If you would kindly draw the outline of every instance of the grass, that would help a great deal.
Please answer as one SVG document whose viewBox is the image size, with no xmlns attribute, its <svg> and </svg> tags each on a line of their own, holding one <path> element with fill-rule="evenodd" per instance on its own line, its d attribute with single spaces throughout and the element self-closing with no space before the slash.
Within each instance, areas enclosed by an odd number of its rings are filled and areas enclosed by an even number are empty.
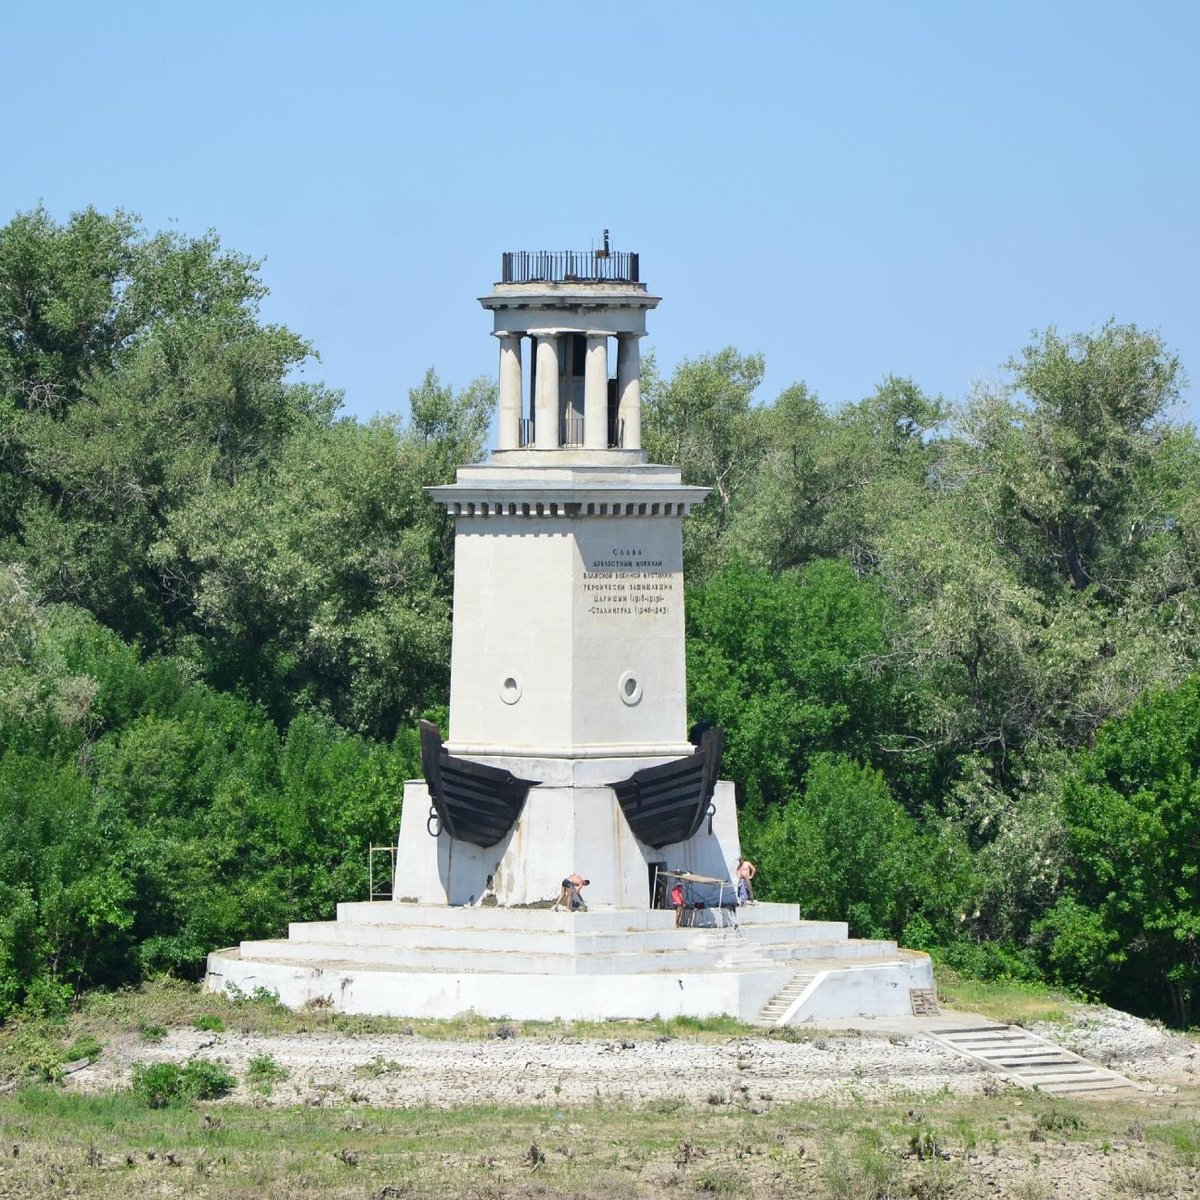
<svg viewBox="0 0 1200 1200">
<path fill-rule="evenodd" d="M 1058 1022 L 1067 1020 L 1080 1002 L 1077 998 L 1045 984 L 1011 980 L 985 981 L 963 976 L 948 966 L 935 963 L 934 972 L 940 1001 L 944 1007 L 974 1012 L 1006 1024 L 1028 1026 L 1040 1021 Z"/>
<path fill-rule="evenodd" d="M 635 1108 L 616 1103 L 559 1109 L 553 1096 L 527 1107 L 373 1109 L 331 1092 L 314 1104 L 292 1108 L 197 1100 L 195 1092 L 153 1109 L 130 1090 L 92 1098 L 53 1086 L 63 1062 L 117 1041 L 136 1042 L 149 1030 L 281 1034 L 400 1034 L 479 1041 L 501 1037 L 599 1038 L 633 1042 L 677 1038 L 716 1043 L 769 1033 L 727 1018 L 636 1022 L 513 1022 L 467 1016 L 450 1022 L 343 1016 L 322 1005 L 294 1013 L 265 992 L 235 1000 L 206 994 L 193 985 L 165 978 L 134 990 L 92 995 L 65 1022 L 15 1022 L 0 1028 L 0 1075 L 26 1083 L 0 1101 L 0 1196 L 67 1194 L 113 1200 L 165 1194 L 239 1200 L 407 1199 L 455 1194 L 487 1200 L 611 1196 L 699 1198 L 709 1196 L 835 1197 L 955 1200 L 977 1169 L 968 1159 L 1009 1162 L 1005 1195 L 1037 1200 L 1049 1195 L 1040 1154 L 1067 1150 L 1104 1175 L 1112 1196 L 1167 1195 L 1200 1165 L 1200 1135 L 1190 1107 L 1168 1098 L 1078 1103 L 1011 1091 L 963 1100 L 947 1094 L 868 1103 L 778 1105 L 763 1113 L 735 1104 L 707 1105 L 669 1099 Z M 1075 1001 L 1050 989 L 969 981 L 939 967 L 940 989 L 958 1005 L 1010 1022 L 1063 1018 Z M 251 1062 L 246 1082 L 255 1093 L 269 1092 L 284 1068 L 264 1054 Z M 823 1030 L 772 1031 L 780 1039 L 818 1040 L 838 1036 Z M 397 1065 L 381 1056 L 361 1068 L 363 1077 L 388 1074 Z"/>
<path fill-rule="evenodd" d="M 725 1105 L 719 1111 L 607 1104 L 561 1111 L 554 1106 L 376 1109 L 364 1106 L 269 1108 L 226 1102 L 147 1108 L 127 1091 L 91 1098 L 41 1083 L 0 1098 L 4 1154 L 0 1159 L 0 1195 L 71 1194 L 105 1200 L 162 1195 L 277 1200 L 405 1200 L 458 1194 L 488 1200 L 614 1196 L 641 1198 L 769 1195 L 778 1200 L 907 1197 L 941 1200 L 972 1194 L 978 1170 L 961 1148 L 966 1127 L 999 1131 L 989 1159 L 1003 1160 L 1015 1190 L 999 1193 L 1028 1200 L 1047 1195 L 1031 1152 L 1030 1131 L 1050 1127 L 1057 1172 L 1080 1160 L 1118 1196 L 1185 1194 L 1188 1144 L 1175 1149 L 1188 1117 L 1174 1102 L 1051 1103 L 1031 1094 L 965 1099 L 942 1095 L 871 1103 L 782 1105 L 765 1114 Z M 1146 1140 L 1130 1144 L 1124 1135 L 1136 1119 Z M 939 1148 L 931 1158 L 912 1153 L 914 1132 L 920 1145 Z"/>
<path fill-rule="evenodd" d="M 202 1032 L 263 1035 L 336 1034 L 351 1036 L 406 1035 L 431 1039 L 464 1041 L 517 1037 L 564 1039 L 587 1038 L 627 1042 L 678 1038 L 719 1044 L 733 1037 L 769 1037 L 784 1041 L 821 1041 L 832 1038 L 861 1036 L 855 1032 L 792 1028 L 763 1030 L 729 1017 L 599 1021 L 511 1021 L 468 1015 L 450 1019 L 415 1019 L 342 1014 L 323 1004 L 294 1010 L 280 1004 L 274 994 L 261 990 L 235 998 L 209 994 L 194 983 L 163 977 L 134 988 L 86 994 L 78 1010 L 61 1020 L 11 1021 L 0 1027 L 0 1080 L 60 1080 L 63 1064 L 82 1057 L 94 1058 L 102 1047 L 127 1036 L 149 1043 L 162 1042 L 172 1031 L 185 1028 Z M 253 1081 L 257 1089 L 268 1094 L 275 1080 Z"/>
<path fill-rule="evenodd" d="M 0 1078 L 20 1073 L 14 1058 L 70 1061 L 61 1057 L 72 1039 L 90 1045 L 104 1043 L 124 1033 L 149 1042 L 161 1041 L 173 1029 L 185 1027 L 217 1033 L 279 1035 L 319 1033 L 354 1035 L 409 1035 L 441 1040 L 485 1040 L 498 1037 L 594 1038 L 611 1040 L 673 1038 L 718 1042 L 739 1036 L 776 1036 L 788 1041 L 840 1036 L 824 1031 L 789 1029 L 767 1032 L 730 1017 L 681 1017 L 643 1021 L 519 1021 L 495 1019 L 470 1014 L 450 1019 L 415 1019 L 344 1014 L 320 1005 L 293 1010 L 281 1005 L 271 993 L 261 992 L 233 999 L 204 992 L 195 984 L 166 977 L 126 990 L 88 993 L 78 1010 L 64 1021 L 12 1022 L 0 1028 Z M 16 1042 L 38 1042 L 36 1056 L 32 1044 L 17 1052 Z"/>
<path fill-rule="evenodd" d="M 1200 1167 L 1200 1121 L 1193 1120 L 1185 1122 L 1171 1122 L 1153 1126 L 1146 1131 L 1146 1135 L 1152 1139 L 1165 1145 L 1190 1168 Z"/>
<path fill-rule="evenodd" d="M 250 1057 L 246 1073 L 246 1082 L 254 1090 L 265 1096 L 271 1095 L 275 1084 L 284 1082 L 290 1075 L 290 1070 L 279 1063 L 270 1053 L 261 1053 Z"/>
</svg>

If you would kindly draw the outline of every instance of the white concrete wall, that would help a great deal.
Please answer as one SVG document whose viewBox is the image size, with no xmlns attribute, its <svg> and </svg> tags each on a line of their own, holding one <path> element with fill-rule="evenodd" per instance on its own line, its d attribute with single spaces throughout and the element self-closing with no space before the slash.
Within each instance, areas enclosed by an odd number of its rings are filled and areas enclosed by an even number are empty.
<svg viewBox="0 0 1200 1200">
<path fill-rule="evenodd" d="M 574 549 L 568 523 L 498 515 L 485 522 L 460 521 L 455 543 L 454 633 L 452 651 L 449 744 L 519 752 L 544 747 L 566 750 L 571 746 L 572 641 L 573 635 L 572 596 Z M 509 678 L 516 682 L 516 696 L 503 686 Z"/>
<path fill-rule="evenodd" d="M 909 990 L 915 988 L 934 988 L 931 960 L 926 955 L 907 953 L 903 961 L 875 966 L 866 965 L 844 970 L 830 970 L 821 973 L 781 1020 L 779 1024 L 793 1024 L 858 1016 L 909 1016 L 912 1012 Z"/>
<path fill-rule="evenodd" d="M 687 732 L 681 530 L 679 517 L 594 517 L 549 519 L 498 515 L 459 520 L 455 546 L 455 583 L 450 720 L 447 743 L 452 753 L 471 755 L 632 755 L 685 746 Z"/>
<path fill-rule="evenodd" d="M 669 975 L 608 975 L 547 978 L 536 974 L 461 974 L 376 971 L 353 967 L 337 969 L 266 962 L 242 962 L 235 951 L 218 951 L 209 956 L 206 988 L 219 993 L 230 982 L 247 992 L 258 986 L 276 990 L 285 1005 L 299 1008 L 312 999 L 329 999 L 340 1012 L 415 1017 L 448 1018 L 472 1012 L 489 1017 L 535 1020 L 651 1019 L 655 1017 L 731 1015 L 746 1020 L 754 1019 L 764 1003 L 788 981 L 790 971 L 767 971 L 756 975 L 722 972 Z"/>
<path fill-rule="evenodd" d="M 685 742 L 687 731 L 681 519 L 658 517 L 594 517 L 575 520 L 571 583 L 573 594 L 572 740 L 574 747 L 631 747 Z"/>
</svg>

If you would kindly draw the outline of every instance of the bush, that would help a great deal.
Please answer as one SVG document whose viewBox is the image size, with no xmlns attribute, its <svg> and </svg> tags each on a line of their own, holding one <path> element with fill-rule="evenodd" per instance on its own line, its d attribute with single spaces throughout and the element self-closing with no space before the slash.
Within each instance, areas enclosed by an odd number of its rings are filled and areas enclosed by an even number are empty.
<svg viewBox="0 0 1200 1200">
<path fill-rule="evenodd" d="M 394 837 L 403 780 L 415 771 L 413 738 L 387 746 L 348 734 L 327 718 L 302 712 L 281 732 L 261 707 L 198 682 L 182 659 L 141 659 L 139 651 L 77 609 L 60 604 L 39 610 L 30 662 L 4 657 L 3 628 L 0 632 L 0 1022 L 19 1010 L 33 1018 L 65 1016 L 79 988 L 127 986 L 159 971 L 197 978 L 209 951 L 244 938 L 280 936 L 290 921 L 326 918 L 337 901 L 366 893 L 366 845 Z M 52 685 L 84 690 L 91 700 L 85 719 L 59 704 L 24 702 Z M 0 602 L 6 596 L 0 569 Z"/>
<path fill-rule="evenodd" d="M 188 1095 L 200 1100 L 217 1099 L 231 1091 L 237 1084 L 236 1077 L 221 1064 L 207 1060 L 191 1060 L 184 1067 L 185 1090 Z"/>
<path fill-rule="evenodd" d="M 102 1044 L 93 1035 L 85 1034 L 74 1040 L 63 1052 L 64 1061 L 71 1062 L 86 1059 L 93 1061 L 99 1058 L 103 1048 Z"/>
<path fill-rule="evenodd" d="M 183 1097 L 183 1069 L 176 1064 L 166 1063 L 145 1064 L 139 1063 L 134 1065 L 131 1074 L 131 1091 L 136 1100 L 149 1108 L 164 1108 L 181 1101 Z"/>
<path fill-rule="evenodd" d="M 817 755 L 804 781 L 803 794 L 770 811 L 763 822 L 743 821 L 744 840 L 758 866 L 763 898 L 799 903 L 805 918 L 848 920 L 853 937 L 897 937 L 908 927 L 925 941 L 941 927 L 943 937 L 969 883 L 970 862 L 965 846 L 946 828 L 935 834 L 924 832 L 892 795 L 881 772 L 839 755 Z M 917 913 L 923 914 L 924 927 L 912 922 Z"/>
<path fill-rule="evenodd" d="M 277 1062 L 273 1055 L 265 1052 L 252 1057 L 249 1062 L 246 1077 L 247 1084 L 266 1095 L 270 1095 L 273 1086 L 287 1079 L 290 1073 L 288 1069 Z"/>
<path fill-rule="evenodd" d="M 973 942 L 965 939 L 946 946 L 931 948 L 936 959 L 966 976 L 987 981 L 1036 982 L 1044 978 L 1031 952 L 1010 942 Z"/>
<path fill-rule="evenodd" d="M 181 1067 L 172 1063 L 136 1064 L 131 1074 L 131 1092 L 139 1102 L 150 1108 L 163 1108 L 183 1104 L 193 1100 L 216 1099 L 226 1094 L 236 1086 L 236 1079 L 223 1065 L 205 1060 L 191 1060 Z"/>
<path fill-rule="evenodd" d="M 225 1024 L 223 1020 L 219 1015 L 213 1014 L 202 1014 L 194 1019 L 193 1024 L 194 1028 L 200 1031 L 205 1031 L 217 1033 L 222 1033 L 225 1029 Z"/>
<path fill-rule="evenodd" d="M 26 1080 L 32 1079 L 44 1082 L 59 1082 L 62 1077 L 62 1052 L 59 1041 L 49 1034 L 43 1026 L 32 1024 L 21 1028 L 17 1034 L 10 1053 L 6 1056 L 12 1064 L 16 1075 Z"/>
<path fill-rule="evenodd" d="M 1122 718 L 1099 728 L 1093 749 L 1080 755 L 1074 772 L 1062 784 L 1062 809 L 1068 832 L 1070 852 L 1065 892 L 1033 931 L 1042 939 L 1048 964 L 1062 983 L 1104 994 L 1107 1000 L 1138 1013 L 1165 1016 L 1184 1028 L 1191 1024 L 1200 990 L 1200 879 L 1195 850 L 1200 841 L 1200 673 L 1173 690 L 1145 697 Z"/>
</svg>

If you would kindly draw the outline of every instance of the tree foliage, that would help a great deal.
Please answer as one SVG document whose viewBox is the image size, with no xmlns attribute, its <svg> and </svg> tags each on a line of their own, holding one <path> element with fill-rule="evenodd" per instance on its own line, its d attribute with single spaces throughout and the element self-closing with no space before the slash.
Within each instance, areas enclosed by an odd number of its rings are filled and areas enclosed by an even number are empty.
<svg viewBox="0 0 1200 1200">
<path fill-rule="evenodd" d="M 846 565 L 819 559 L 800 572 L 775 575 L 736 562 L 688 592 L 689 706 L 695 717 L 709 719 L 726 729 L 725 766 L 742 786 L 750 808 L 761 811 L 796 794 L 813 754 L 854 747 L 869 754 L 889 701 L 885 665 L 885 600 L 871 581 L 858 581 Z"/>
<path fill-rule="evenodd" d="M 61 605 L 39 608 L 23 662 L 10 655 L 4 673 L 10 686 L 22 672 L 35 688 L 6 688 L 0 731 L 0 995 L 0 1018 L 22 1001 L 53 1008 L 83 986 L 129 982 L 152 970 L 196 974 L 209 951 L 248 936 L 280 936 L 289 920 L 329 916 L 337 899 L 365 894 L 366 845 L 394 837 L 403 782 L 416 766 L 415 741 L 409 736 L 393 746 L 363 741 L 318 716 L 296 715 L 282 734 L 259 706 L 188 679 L 177 664 L 161 659 L 146 659 L 80 609 Z"/>
<path fill-rule="evenodd" d="M 1041 970 L 1140 1010 L 1191 1020 L 1197 983 L 1197 731 L 1200 715 L 1200 441 L 1172 412 L 1185 384 L 1181 365 L 1158 334 L 1114 322 L 1087 334 L 1036 333 L 997 382 L 952 405 L 890 375 L 870 395 L 830 408 L 801 382 L 762 397 L 763 357 L 729 348 L 680 363 L 668 377 L 645 361 L 643 434 L 649 453 L 712 492 L 685 525 L 690 712 L 726 728 L 726 772 L 737 782 L 744 842 L 761 867 L 761 889 L 865 933 L 907 937 L 973 970 L 1024 975 Z M 402 777 L 415 769 L 413 718 L 447 699 L 452 526 L 421 490 L 482 456 L 495 393 L 485 381 L 455 392 L 431 370 L 409 393 L 408 413 L 363 424 L 338 418 L 339 394 L 304 377 L 315 355 L 295 332 L 261 321 L 259 264 L 207 235 L 147 234 L 130 214 L 83 211 L 60 223 L 39 207 L 0 228 L 0 1017 L 20 1004 L 53 1009 L 81 986 L 121 983 L 153 970 L 195 971 L 211 948 L 328 912 L 337 897 L 363 893 L 364 845 L 394 835 Z"/>
<path fill-rule="evenodd" d="M 806 919 L 847 920 L 853 936 L 896 938 L 917 918 L 947 941 L 972 883 L 967 847 L 950 830 L 922 829 L 891 794 L 882 773 L 839 755 L 817 755 L 802 783 L 802 789 L 748 831 L 762 879 L 757 890 L 773 899 L 798 902 Z"/>
<path fill-rule="evenodd" d="M 1100 728 L 1094 747 L 1081 756 L 1076 769 L 1063 781 L 1062 808 L 1069 836 L 1068 887 L 1039 928 L 1049 939 L 1048 957 L 1062 978 L 1137 1008 L 1151 1007 L 1184 1027 L 1190 1023 L 1200 986 L 1200 674 L 1175 689 L 1143 698 L 1123 717 Z"/>
</svg>

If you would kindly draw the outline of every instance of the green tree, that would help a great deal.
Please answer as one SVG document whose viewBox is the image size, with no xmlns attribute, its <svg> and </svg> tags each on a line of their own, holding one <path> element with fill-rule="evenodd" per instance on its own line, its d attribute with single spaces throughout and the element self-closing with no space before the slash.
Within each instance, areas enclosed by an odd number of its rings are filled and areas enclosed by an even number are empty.
<svg viewBox="0 0 1200 1200">
<path fill-rule="evenodd" d="M 743 355 L 729 346 L 719 353 L 681 361 L 669 381 L 662 378 L 649 357 L 643 371 L 643 443 L 651 461 L 680 466 L 685 483 L 712 489 L 704 504 L 693 511 L 685 528 L 685 564 L 689 577 L 697 581 L 721 563 L 722 537 L 752 481 L 766 447 L 766 432 L 761 410 L 754 405 L 754 393 L 761 382 L 765 365 L 763 355 Z"/>
<path fill-rule="evenodd" d="M 23 1003 L 53 1009 L 83 987 L 130 983 L 152 969 L 198 973 L 208 951 L 247 936 L 279 936 L 289 920 L 330 916 L 336 899 L 366 894 L 366 846 L 394 837 L 404 779 L 417 770 L 415 738 L 409 734 L 393 745 L 368 742 L 311 713 L 297 714 L 282 735 L 260 706 L 196 682 L 178 660 L 148 659 L 78 607 L 38 604 L 12 571 L 0 631 L 0 978 L 0 1019 Z"/>
<path fill-rule="evenodd" d="M 202 493 L 175 514 L 159 551 L 163 562 L 189 580 L 200 637 L 192 643 L 209 677 L 221 685 L 241 687 L 267 704 L 282 725 L 288 723 L 298 701 L 316 703 L 349 728 L 387 740 L 429 706 L 444 702 L 448 687 L 452 542 L 448 520 L 422 489 L 449 480 L 455 458 L 478 458 L 493 399 L 491 386 L 477 383 L 455 397 L 431 373 L 411 395 L 414 419 L 406 429 L 393 420 L 377 420 L 364 427 L 348 420 L 299 432 L 281 447 L 268 467 L 241 475 L 231 486 Z"/>
<path fill-rule="evenodd" d="M 776 576 L 735 563 L 687 592 L 689 709 L 694 719 L 709 719 L 726 730 L 725 770 L 733 777 L 753 810 L 783 801 L 796 792 L 813 753 L 853 747 L 870 756 L 876 734 L 893 704 L 883 663 L 885 607 L 879 589 L 869 582 L 859 582 L 846 565 L 820 560 L 801 572 Z"/>
<path fill-rule="evenodd" d="M 1100 727 L 1094 748 L 1081 755 L 1077 770 L 1063 786 L 1062 805 L 1069 838 L 1070 859 L 1065 893 L 1038 928 L 1047 941 L 1047 957 L 1060 977 L 1137 1011 L 1164 1014 L 1184 1028 L 1190 1023 L 1200 984 L 1200 674 L 1177 688 L 1145 697 L 1123 717 Z"/>
<path fill-rule="evenodd" d="M 892 796 L 881 773 L 842 756 L 822 754 L 813 759 L 801 791 L 748 830 L 748 843 L 760 872 L 762 893 L 772 899 L 799 903 L 804 918 L 848 921 L 853 936 L 896 937 L 917 914 L 943 939 L 955 928 L 957 912 L 970 890 L 970 862 L 964 845 L 944 830 L 922 833 L 916 822 Z"/>
<path fill-rule="evenodd" d="M 958 428 L 932 445 L 919 505 L 896 508 L 903 517 L 887 524 L 877 541 L 879 574 L 904 621 L 897 626 L 893 650 L 909 665 L 922 718 L 912 733 L 914 748 L 927 747 L 952 764 L 957 755 L 985 753 L 1002 773 L 1027 746 L 1040 751 L 1060 740 L 1068 747 L 1086 746 L 1100 722 L 1127 709 L 1145 689 L 1173 685 L 1191 671 L 1200 650 L 1196 558 L 1200 448 L 1193 431 L 1168 420 L 1180 376 L 1177 362 L 1157 338 L 1129 326 L 1108 325 L 1098 334 L 1062 339 L 1052 329 L 1024 350 L 1003 390 L 978 393 L 958 416 Z"/>
<path fill-rule="evenodd" d="M 801 566 L 815 558 L 848 559 L 860 573 L 874 569 L 880 561 L 880 535 L 894 523 L 905 521 L 929 502 L 928 475 L 941 449 L 937 431 L 947 415 L 943 403 L 925 396 L 910 380 L 888 377 L 870 397 L 829 414 L 802 383 L 787 388 L 763 414 L 767 447 L 739 528 L 729 536 L 755 559 L 775 570 Z"/>
<path fill-rule="evenodd" d="M 1178 400 L 1182 374 L 1178 360 L 1158 335 L 1111 322 L 1096 333 L 1062 337 L 1051 327 L 1009 363 L 1012 379 L 1001 393 L 980 392 L 964 413 L 964 431 L 975 453 L 974 461 L 987 472 L 1007 543 L 1032 578 L 1064 581 L 1077 592 L 1092 588 L 1102 600 L 1122 601 L 1150 558 L 1170 553 L 1179 537 L 1177 505 L 1196 466 L 1195 446 L 1182 429 L 1169 425 L 1168 414 Z M 1197 564 L 1191 554 L 1180 554 L 1174 587 L 1195 588 Z"/>
<path fill-rule="evenodd" d="M 302 426 L 327 424 L 339 398 L 322 389 L 286 380 L 311 355 L 308 345 L 289 331 L 258 321 L 258 302 L 265 293 L 253 260 L 223 250 L 214 234 L 193 240 L 169 233 L 148 238 L 126 213 L 107 217 L 89 209 L 59 226 L 41 209 L 16 217 L 0 235 L 0 550 L 28 565 L 33 580 L 48 598 L 83 604 L 113 628 L 160 646 L 172 625 L 187 614 L 186 579 L 149 561 L 171 512 L 201 491 L 230 482 L 269 459 L 286 437 Z"/>
</svg>

